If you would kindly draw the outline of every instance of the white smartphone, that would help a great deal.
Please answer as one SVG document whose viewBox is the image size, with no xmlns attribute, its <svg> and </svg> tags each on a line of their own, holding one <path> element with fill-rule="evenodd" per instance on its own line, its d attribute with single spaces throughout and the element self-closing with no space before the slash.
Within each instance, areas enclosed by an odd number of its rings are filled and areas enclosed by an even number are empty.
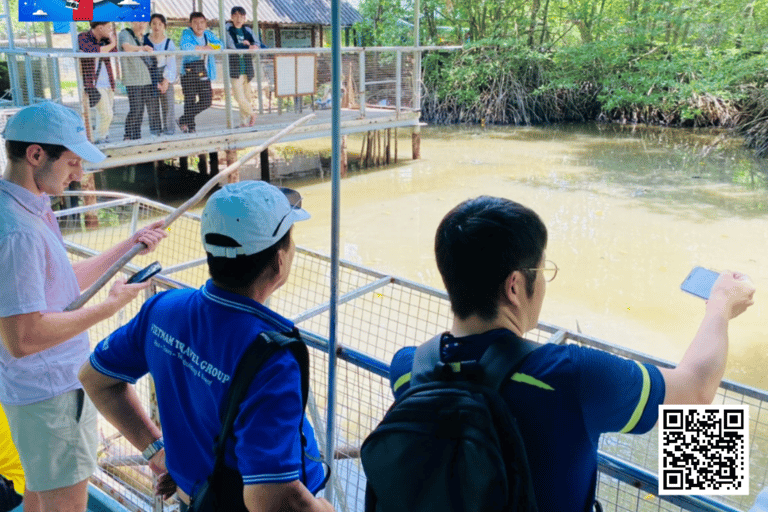
<svg viewBox="0 0 768 512">
<path fill-rule="evenodd" d="M 712 287 L 720 273 L 698 266 L 692 269 L 692 270 L 681 285 L 681 289 L 684 291 L 706 300 L 709 298 Z"/>
</svg>

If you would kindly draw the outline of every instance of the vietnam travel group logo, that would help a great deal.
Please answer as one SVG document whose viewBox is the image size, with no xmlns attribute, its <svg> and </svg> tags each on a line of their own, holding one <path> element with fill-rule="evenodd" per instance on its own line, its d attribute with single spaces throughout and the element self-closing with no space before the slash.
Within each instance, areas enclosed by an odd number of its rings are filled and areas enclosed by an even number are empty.
<svg viewBox="0 0 768 512">
<path fill-rule="evenodd" d="M 150 0 L 20 0 L 19 5 L 19 21 L 25 22 L 44 21 L 56 22 L 89 21 L 149 21 L 150 14 Z"/>
</svg>

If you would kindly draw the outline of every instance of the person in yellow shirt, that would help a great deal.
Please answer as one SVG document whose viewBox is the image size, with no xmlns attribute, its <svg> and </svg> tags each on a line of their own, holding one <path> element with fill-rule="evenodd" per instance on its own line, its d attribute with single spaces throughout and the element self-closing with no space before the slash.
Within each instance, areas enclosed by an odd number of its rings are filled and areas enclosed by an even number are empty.
<svg viewBox="0 0 768 512">
<path fill-rule="evenodd" d="M 25 487 L 25 481 L 24 472 L 15 446 L 12 440 L 9 426 L 3 409 L 0 406 L 0 512 L 6 512 L 12 510 L 21 503 Z"/>
</svg>

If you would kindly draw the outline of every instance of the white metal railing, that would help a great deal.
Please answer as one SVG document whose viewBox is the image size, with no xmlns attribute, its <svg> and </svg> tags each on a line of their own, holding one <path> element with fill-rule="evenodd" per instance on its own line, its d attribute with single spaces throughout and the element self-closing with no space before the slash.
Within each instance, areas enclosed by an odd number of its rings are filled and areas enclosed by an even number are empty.
<svg viewBox="0 0 768 512">
<path fill-rule="evenodd" d="M 309 412 L 323 447 L 325 404 L 333 393 L 337 401 L 336 449 L 332 482 L 337 510 L 362 512 L 365 480 L 358 458 L 361 441 L 375 427 L 392 401 L 388 377 L 388 362 L 398 347 L 420 343 L 450 325 L 451 315 L 446 293 L 344 261 L 339 266 L 339 338 L 337 387 L 328 386 L 327 341 L 330 258 L 312 251 L 298 248 L 289 281 L 271 298 L 269 306 L 297 323 L 311 348 L 312 399 Z M 598 496 L 605 510 L 730 512 L 748 509 L 768 478 L 768 459 L 765 455 L 765 441 L 768 437 L 768 392 L 724 380 L 714 402 L 750 405 L 750 495 L 710 498 L 657 496 L 656 461 L 658 434 L 655 429 L 644 435 L 611 434 L 600 437 Z M 109 192 L 95 205 L 70 208 L 57 213 L 71 257 L 77 260 L 109 247 L 139 227 L 170 213 L 172 208 L 153 201 Z M 163 504 L 151 495 L 150 474 L 136 457 L 138 452 L 112 431 L 103 419 L 99 419 L 102 438 L 99 471 L 92 481 L 130 510 L 173 509 L 173 501 Z M 137 258 L 126 270 L 130 274 L 157 258 L 167 269 L 155 279 L 149 294 L 171 288 L 200 286 L 208 277 L 199 236 L 199 216 L 187 213 L 176 222 L 170 236 L 153 254 Z M 528 337 L 539 343 L 577 343 L 641 361 L 669 367 L 672 363 L 542 322 Z M 138 311 L 139 304 L 131 304 L 117 316 L 91 329 L 91 343 L 96 343 Z M 138 390 L 143 403 L 156 415 L 151 383 L 146 378 L 139 381 Z M 101 226 L 97 231 L 86 229 L 84 215 L 96 215 Z"/>
</svg>

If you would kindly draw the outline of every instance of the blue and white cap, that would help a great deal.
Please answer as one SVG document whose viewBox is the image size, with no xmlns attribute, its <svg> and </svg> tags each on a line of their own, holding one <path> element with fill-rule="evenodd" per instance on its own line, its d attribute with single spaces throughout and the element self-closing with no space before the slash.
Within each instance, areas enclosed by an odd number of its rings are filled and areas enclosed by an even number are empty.
<svg viewBox="0 0 768 512">
<path fill-rule="evenodd" d="M 25 107 L 8 120 L 3 133 L 4 140 L 60 145 L 65 147 L 86 161 L 96 163 L 103 161 L 107 157 L 98 148 L 88 141 L 84 124 L 82 118 L 73 110 L 56 103 L 48 101 Z"/>
<path fill-rule="evenodd" d="M 216 257 L 235 258 L 240 255 L 250 255 L 258 253 L 277 243 L 288 231 L 295 222 L 310 219 L 310 214 L 301 208 L 301 196 L 297 191 L 286 188 L 279 188 L 263 181 L 243 181 L 225 186 L 210 196 L 204 209 L 201 220 L 201 238 L 206 251 Z M 234 247 L 215 244 L 217 238 L 206 235 L 221 235 L 231 238 L 238 245 Z"/>
</svg>

